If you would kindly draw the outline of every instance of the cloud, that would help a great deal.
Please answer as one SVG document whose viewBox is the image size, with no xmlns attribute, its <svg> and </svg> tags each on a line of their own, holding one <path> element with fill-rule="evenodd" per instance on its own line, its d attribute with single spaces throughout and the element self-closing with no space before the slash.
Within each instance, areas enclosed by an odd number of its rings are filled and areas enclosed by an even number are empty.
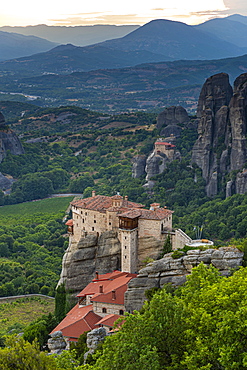
<svg viewBox="0 0 247 370">
<path fill-rule="evenodd" d="M 247 15 L 247 11 L 246 0 L 224 0 L 225 7 L 226 6 L 229 10 L 230 14 L 232 14 L 239 13 L 243 15 Z"/>
<path fill-rule="evenodd" d="M 82 13 L 70 16 L 63 19 L 62 18 L 58 19 L 50 19 L 49 21 L 58 25 L 74 26 L 77 25 L 85 25 L 106 24 L 136 24 L 142 24 L 147 22 L 152 19 L 146 19 L 136 14 L 125 14 L 121 15 L 117 14 L 107 14 L 99 12 L 95 12 L 93 13 Z"/>
</svg>

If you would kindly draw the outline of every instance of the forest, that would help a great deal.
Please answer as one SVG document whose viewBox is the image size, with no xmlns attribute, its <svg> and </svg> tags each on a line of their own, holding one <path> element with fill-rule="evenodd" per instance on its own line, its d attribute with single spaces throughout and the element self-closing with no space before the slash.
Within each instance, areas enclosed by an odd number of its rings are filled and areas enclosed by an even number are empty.
<svg viewBox="0 0 247 370">
<path fill-rule="evenodd" d="M 39 317 L 27 325 L 7 327 L 0 334 L 0 369 L 12 369 L 12 363 L 21 370 L 23 362 L 32 369 L 134 370 L 138 369 L 201 370 L 220 369 L 231 370 L 247 368 L 245 328 L 246 284 L 246 269 L 242 268 L 238 271 L 232 271 L 232 276 L 227 278 L 219 276 L 217 270 L 201 265 L 194 269 L 186 284 L 178 290 L 166 285 L 163 290 L 149 292 L 148 301 L 141 311 L 127 316 L 121 330 L 109 337 L 93 356 L 89 356 L 87 364 L 83 365 L 83 356 L 86 351 L 85 335 L 80 338 L 79 344 L 57 357 L 47 356 L 39 349 L 44 349 L 49 333 L 70 309 L 63 286 L 55 290 L 60 274 L 63 255 L 68 245 L 65 222 L 69 216 L 66 211 L 75 194 L 84 197 L 91 196 L 92 190 L 101 195 L 128 195 L 129 200 L 141 203 L 147 207 L 155 201 L 173 210 L 173 227 L 182 229 L 195 239 L 195 229 L 201 228 L 203 237 L 214 240 L 215 247 L 233 245 L 247 252 L 247 195 L 234 195 L 226 199 L 223 191 L 214 199 L 207 198 L 200 168 L 190 163 L 191 151 L 197 135 L 195 126 L 182 127 L 182 133 L 176 144 L 182 159 L 169 163 L 163 173 L 154 177 L 155 185 L 151 191 L 144 190 L 145 177 L 132 178 L 132 160 L 137 154 L 148 155 L 153 149 L 155 140 L 160 136 L 156 126 L 156 115 L 152 113 L 133 113 L 110 116 L 76 107 L 44 108 L 17 103 L 4 103 L 10 112 L 6 123 L 20 135 L 25 154 L 17 156 L 9 152 L 0 165 L 0 172 L 14 178 L 11 193 L 0 192 L 0 214 L 1 218 L 0 233 L 0 296 L 4 297 L 19 294 L 38 293 L 55 297 L 55 311 Z M 48 198 L 57 193 L 72 195 L 59 198 Z M 20 328 L 24 333 L 20 339 L 14 335 Z M 20 113 L 26 111 L 23 118 Z"/>
</svg>

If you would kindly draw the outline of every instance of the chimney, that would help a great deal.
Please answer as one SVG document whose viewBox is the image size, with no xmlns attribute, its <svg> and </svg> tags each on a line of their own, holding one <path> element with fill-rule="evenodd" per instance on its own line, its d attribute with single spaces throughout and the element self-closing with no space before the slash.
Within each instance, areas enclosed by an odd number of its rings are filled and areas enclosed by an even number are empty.
<svg viewBox="0 0 247 370">
<path fill-rule="evenodd" d="M 103 293 L 103 285 L 100 285 L 99 288 L 99 293 Z"/>
<path fill-rule="evenodd" d="M 128 201 L 128 197 L 127 194 L 124 198 L 125 201 Z"/>
<path fill-rule="evenodd" d="M 99 275 L 97 270 L 95 273 L 95 279 L 98 280 Z"/>
<path fill-rule="evenodd" d="M 95 197 L 96 195 L 96 191 L 93 190 L 92 193 L 92 197 Z"/>
<path fill-rule="evenodd" d="M 153 210 L 154 211 L 158 209 L 159 207 L 160 209 L 160 203 L 152 203 L 150 206 L 150 210 Z"/>
<path fill-rule="evenodd" d="M 114 289 L 112 292 L 112 300 L 116 300 L 116 292 Z"/>
</svg>

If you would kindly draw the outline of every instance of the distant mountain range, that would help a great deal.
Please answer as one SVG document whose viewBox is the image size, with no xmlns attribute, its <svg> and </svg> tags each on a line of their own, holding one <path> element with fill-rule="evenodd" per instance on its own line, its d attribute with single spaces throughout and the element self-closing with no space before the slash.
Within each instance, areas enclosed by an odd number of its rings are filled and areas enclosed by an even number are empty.
<svg viewBox="0 0 247 370">
<path fill-rule="evenodd" d="M 195 29 L 206 32 L 211 35 L 216 36 L 220 39 L 235 45 L 239 47 L 247 48 L 247 17 L 236 14 L 225 18 L 218 18 L 212 19 L 204 23 L 194 26 Z"/>
<path fill-rule="evenodd" d="M 34 36 L 24 36 L 20 34 L 16 33 L 11 33 L 0 31 L 0 61 L 11 59 L 34 54 L 47 51 L 55 47 L 57 44 L 41 38 Z"/>
<path fill-rule="evenodd" d="M 184 59 L 189 60 L 217 59 L 232 56 L 242 55 L 247 52 L 247 47 L 240 47 L 234 44 L 221 39 L 217 36 L 188 25 L 184 23 L 166 20 L 153 20 L 122 38 L 114 40 L 110 40 L 103 43 L 100 45 L 116 50 L 125 50 L 129 51 L 138 50 L 145 50 L 154 53 L 163 55 L 165 61 L 169 58 L 176 60 Z"/>
<path fill-rule="evenodd" d="M 0 65 L 0 69 L 15 71 L 15 72 L 39 74 L 46 73 L 69 73 L 77 71 L 86 71 L 100 69 L 119 68 L 133 66 L 141 63 L 178 60 L 202 60 L 217 59 L 242 55 L 247 53 L 247 46 L 243 47 L 224 40 L 217 37 L 208 31 L 211 24 L 210 22 L 200 25 L 204 30 L 178 22 L 163 20 L 154 20 L 135 30 L 123 37 L 84 47 L 76 47 L 70 44 L 57 47 L 47 52 L 37 54 L 13 61 L 6 62 Z M 242 23 L 234 21 L 230 21 L 225 19 L 226 27 L 228 23 L 240 25 L 238 30 L 242 30 L 247 26 Z M 219 20 L 215 20 L 213 24 L 216 29 Z M 221 24 L 222 34 L 224 34 L 224 28 Z"/>
<path fill-rule="evenodd" d="M 1 31 L 9 32 L 13 32 L 28 36 L 31 35 L 46 39 L 52 42 L 59 44 L 65 44 L 69 43 L 78 46 L 85 46 L 90 45 L 101 42 L 118 37 L 122 37 L 136 29 L 141 26 L 137 25 L 124 25 L 120 26 L 110 25 L 77 26 L 72 27 L 60 26 L 34 25 L 36 26 L 16 27 L 6 26 L 0 27 Z"/>
</svg>

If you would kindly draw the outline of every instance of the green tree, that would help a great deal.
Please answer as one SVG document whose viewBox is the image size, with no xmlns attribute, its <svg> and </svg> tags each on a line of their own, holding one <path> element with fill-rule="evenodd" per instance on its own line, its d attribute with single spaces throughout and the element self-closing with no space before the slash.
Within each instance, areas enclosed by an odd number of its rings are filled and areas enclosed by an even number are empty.
<svg viewBox="0 0 247 370">
<path fill-rule="evenodd" d="M 12 336 L 7 339 L 5 343 L 6 347 L 0 349 L 0 369 L 3 370 L 42 370 L 57 370 L 55 359 L 50 356 L 48 356 L 44 353 L 39 351 L 37 343 L 35 342 L 31 344 L 27 342 L 21 337 L 17 338 L 17 337 Z"/>
<path fill-rule="evenodd" d="M 65 316 L 66 314 L 66 293 L 65 286 L 66 285 L 62 284 L 58 286 L 56 290 L 55 301 L 55 316 L 59 323 Z"/>
</svg>

